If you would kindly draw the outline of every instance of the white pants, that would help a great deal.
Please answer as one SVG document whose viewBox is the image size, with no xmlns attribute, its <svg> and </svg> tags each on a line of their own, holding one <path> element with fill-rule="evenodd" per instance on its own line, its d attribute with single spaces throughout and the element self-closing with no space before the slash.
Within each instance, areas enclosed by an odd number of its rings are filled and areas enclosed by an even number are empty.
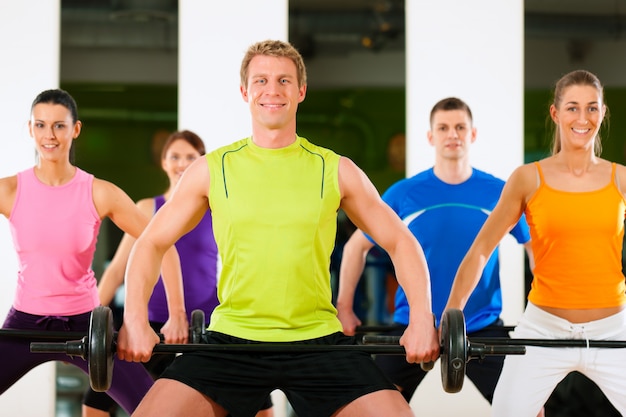
<svg viewBox="0 0 626 417">
<path fill-rule="evenodd" d="M 492 417 L 535 417 L 541 409 L 558 383 L 571 371 L 579 371 L 595 382 L 620 413 L 626 416 L 626 349 L 618 348 L 552 348 L 527 346 L 525 355 L 509 355 L 505 358 L 503 370 L 495 390 L 492 408 Z M 600 320 L 584 323 L 573 323 L 548 313 L 529 303 L 519 324 L 511 334 L 511 338 L 532 339 L 572 339 L 595 340 L 626 340 L 626 310 L 617 314 Z"/>
</svg>

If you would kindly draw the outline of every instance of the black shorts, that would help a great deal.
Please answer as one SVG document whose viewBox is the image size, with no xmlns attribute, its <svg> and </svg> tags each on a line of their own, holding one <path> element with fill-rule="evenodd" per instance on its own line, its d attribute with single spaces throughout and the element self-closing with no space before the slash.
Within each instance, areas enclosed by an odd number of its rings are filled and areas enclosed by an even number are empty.
<svg viewBox="0 0 626 417">
<path fill-rule="evenodd" d="M 282 353 L 205 352 L 199 351 L 180 355 L 161 377 L 179 381 L 208 396 L 227 410 L 232 417 L 252 417 L 275 388 L 283 391 L 298 417 L 319 417 L 330 416 L 343 406 L 362 396 L 376 391 L 395 388 L 378 368 L 369 354 L 356 349 L 339 351 L 307 353 L 302 352 Z M 289 344 L 355 345 L 357 339 L 338 333 L 311 340 L 285 343 Z M 227 344 L 240 343 L 257 343 L 215 332 L 208 332 L 207 342 Z"/>
<path fill-rule="evenodd" d="M 407 363 L 404 357 L 389 355 L 380 355 L 375 358 L 376 363 L 393 383 L 399 387 L 402 395 L 409 403 L 418 386 L 427 374 L 422 370 L 419 364 Z M 492 402 L 494 391 L 501 372 L 505 356 L 487 356 L 482 360 L 470 360 L 466 366 L 466 374 L 487 401 Z M 468 334 L 468 338 L 475 337 L 509 337 L 508 332 L 502 325 L 502 321 L 498 320 L 491 325 L 482 330 Z M 397 327 L 384 335 L 401 336 L 407 327 L 396 323 Z"/>
<path fill-rule="evenodd" d="M 83 405 L 113 414 L 116 407 L 115 401 L 105 392 L 97 392 L 89 387 L 83 396 Z M 176 353 L 160 353 L 152 356 L 150 360 L 143 364 L 154 379 L 157 379 L 169 365 L 173 362 L 177 355 Z M 262 405 L 259 410 L 265 410 L 273 407 L 271 396 L 268 396 Z M 165 323 L 149 322 L 155 332 L 159 333 Z"/>
</svg>

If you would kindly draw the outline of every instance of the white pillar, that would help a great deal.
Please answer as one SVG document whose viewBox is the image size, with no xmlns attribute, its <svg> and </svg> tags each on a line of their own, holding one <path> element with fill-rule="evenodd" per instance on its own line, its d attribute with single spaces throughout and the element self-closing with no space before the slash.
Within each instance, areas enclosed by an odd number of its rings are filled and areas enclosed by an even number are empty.
<svg viewBox="0 0 626 417">
<path fill-rule="evenodd" d="M 241 61 L 248 46 L 255 42 L 270 39 L 288 40 L 288 0 L 269 0 L 263 1 L 253 0 L 221 1 L 179 0 L 179 63 L 178 124 L 180 129 L 189 129 L 199 134 L 206 144 L 207 151 L 245 137 L 251 134 L 250 116 L 247 104 L 243 102 L 239 90 L 240 81 L 239 74 Z"/>
<path fill-rule="evenodd" d="M 469 2 L 465 0 L 423 0 L 406 2 L 407 74 L 407 176 L 432 166 L 435 151 L 427 144 L 426 132 L 429 128 L 429 114 L 432 107 L 438 100 L 450 96 L 456 96 L 467 102 L 472 110 L 479 137 L 471 150 L 471 158 L 474 166 L 506 180 L 513 169 L 523 163 L 523 107 L 524 5 L 522 0 L 480 0 Z M 467 378 L 462 393 L 450 395 L 442 391 L 439 370 L 435 368 L 418 389 L 411 403 L 418 415 L 449 416 L 459 412 L 469 416 L 489 415 L 489 406 Z M 501 254 L 504 307 L 503 318 L 507 324 L 515 324 L 523 310 L 524 292 L 523 249 L 507 236 L 503 242 Z"/>
<path fill-rule="evenodd" d="M 0 106 L 5 134 L 0 143 L 0 177 L 9 176 L 34 164 L 34 147 L 27 128 L 31 103 L 38 93 L 48 88 L 57 88 L 59 84 L 60 40 L 60 0 L 31 0 L 26 2 L 0 1 L 0 54 L 2 58 L 2 76 L 0 80 Z M 34 369 L 0 397 L 0 414 L 38 417 L 55 416 L 55 366 L 52 362 Z M 4 319 L 12 303 L 17 279 L 17 261 L 10 234 L 7 220 L 0 215 L 0 321 Z"/>
<path fill-rule="evenodd" d="M 247 104 L 243 101 L 239 91 L 240 81 L 239 73 L 241 61 L 249 45 L 267 39 L 288 40 L 288 0 L 252 0 L 222 1 L 179 0 L 178 125 L 180 129 L 189 129 L 200 135 L 208 151 L 251 135 L 250 113 Z M 275 417 L 283 417 L 287 414 L 285 398 L 281 392 L 276 391 L 272 394 Z"/>
</svg>

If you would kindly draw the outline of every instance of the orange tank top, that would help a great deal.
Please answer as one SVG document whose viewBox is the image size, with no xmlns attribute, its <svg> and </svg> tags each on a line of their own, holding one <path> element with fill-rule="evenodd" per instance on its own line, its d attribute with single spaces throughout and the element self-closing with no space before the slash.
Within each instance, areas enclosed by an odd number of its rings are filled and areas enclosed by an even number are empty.
<svg viewBox="0 0 626 417">
<path fill-rule="evenodd" d="M 607 308 L 626 304 L 625 279 L 622 270 L 622 251 L 626 203 L 615 182 L 616 167 L 613 163 L 610 184 L 597 190 L 588 192 L 569 192 L 557 190 L 546 185 L 540 165 L 535 161 L 539 177 L 538 189 L 528 203 L 525 212 L 531 234 L 531 242 L 535 260 L 534 276 L 528 298 L 534 304 L 547 307 L 573 309 Z"/>
</svg>

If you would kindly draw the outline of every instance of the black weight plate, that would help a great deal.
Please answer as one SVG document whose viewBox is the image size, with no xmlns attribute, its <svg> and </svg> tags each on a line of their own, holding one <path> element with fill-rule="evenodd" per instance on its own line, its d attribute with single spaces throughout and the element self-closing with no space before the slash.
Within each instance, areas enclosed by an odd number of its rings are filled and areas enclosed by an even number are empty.
<svg viewBox="0 0 626 417">
<path fill-rule="evenodd" d="M 190 333 L 189 339 L 191 343 L 196 344 L 203 343 L 203 337 L 205 333 L 205 329 L 206 325 L 204 312 L 198 309 L 193 311 L 191 316 Z"/>
<path fill-rule="evenodd" d="M 461 390 L 464 382 L 466 364 L 468 360 L 467 353 L 467 342 L 464 316 L 461 310 L 455 309 L 451 309 L 444 312 L 441 321 L 441 344 L 442 348 L 441 359 L 441 374 L 443 387 L 446 392 L 451 393 L 456 393 Z"/>
<path fill-rule="evenodd" d="M 89 378 L 92 389 L 99 392 L 107 391 L 110 387 L 112 379 L 113 363 L 113 355 L 112 348 L 114 331 L 112 311 L 108 307 L 100 306 L 95 308 L 91 314 L 89 332 L 88 360 Z"/>
</svg>

